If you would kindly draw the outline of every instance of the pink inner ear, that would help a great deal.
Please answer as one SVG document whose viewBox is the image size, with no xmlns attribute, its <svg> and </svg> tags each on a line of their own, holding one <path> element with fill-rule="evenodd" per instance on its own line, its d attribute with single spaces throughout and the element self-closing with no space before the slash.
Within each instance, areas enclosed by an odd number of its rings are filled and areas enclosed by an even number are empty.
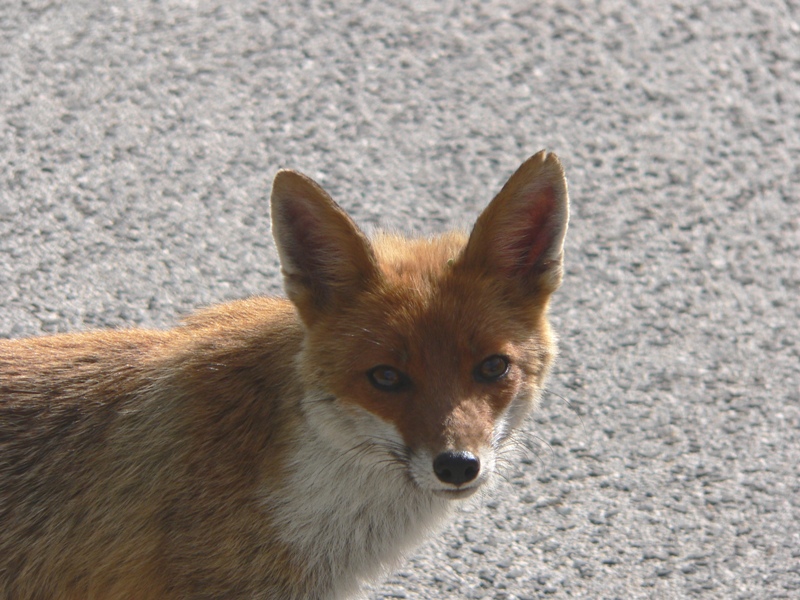
<svg viewBox="0 0 800 600">
<path fill-rule="evenodd" d="M 525 211 L 520 216 L 520 228 L 514 232 L 515 236 L 509 241 L 509 254 L 514 258 L 514 266 L 520 270 L 529 271 L 537 265 L 555 241 L 555 234 L 551 222 L 552 216 L 557 209 L 556 196 L 555 190 L 551 187 L 536 190 L 536 202 L 529 201 Z"/>
</svg>

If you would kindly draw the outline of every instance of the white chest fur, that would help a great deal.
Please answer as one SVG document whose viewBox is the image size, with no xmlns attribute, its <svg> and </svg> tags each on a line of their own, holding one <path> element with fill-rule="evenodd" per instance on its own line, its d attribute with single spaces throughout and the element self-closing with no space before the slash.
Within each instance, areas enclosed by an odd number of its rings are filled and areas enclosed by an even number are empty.
<svg viewBox="0 0 800 600">
<path fill-rule="evenodd" d="M 404 469 L 378 448 L 355 445 L 344 451 L 329 443 L 328 439 L 311 430 L 298 446 L 291 461 L 289 479 L 279 494 L 270 495 L 268 502 L 280 530 L 282 541 L 294 549 L 307 569 L 308 589 L 304 598 L 345 599 L 356 594 L 364 582 L 372 580 L 395 566 L 405 553 L 420 543 L 425 536 L 441 524 L 452 510 L 453 503 L 422 490 L 411 481 Z"/>
</svg>

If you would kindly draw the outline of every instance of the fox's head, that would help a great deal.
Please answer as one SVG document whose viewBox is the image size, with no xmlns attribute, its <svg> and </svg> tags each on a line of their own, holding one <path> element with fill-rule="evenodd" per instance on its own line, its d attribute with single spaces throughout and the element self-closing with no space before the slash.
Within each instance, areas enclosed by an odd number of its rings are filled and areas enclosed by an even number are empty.
<svg viewBox="0 0 800 600">
<path fill-rule="evenodd" d="M 535 405 L 556 352 L 555 342 L 547 321 L 548 301 L 562 280 L 563 245 L 568 221 L 568 193 L 563 171 L 556 155 L 540 152 L 524 162 L 479 217 L 470 235 L 450 234 L 418 241 L 383 234 L 370 242 L 347 215 L 313 180 L 293 171 L 280 171 L 274 181 L 271 200 L 272 228 L 280 256 L 286 291 L 306 328 L 305 346 L 297 364 L 307 391 L 304 407 L 313 428 L 355 461 L 370 461 L 393 477 L 396 466 L 414 487 L 437 495 L 455 498 L 470 495 L 490 478 L 515 429 Z"/>
</svg>

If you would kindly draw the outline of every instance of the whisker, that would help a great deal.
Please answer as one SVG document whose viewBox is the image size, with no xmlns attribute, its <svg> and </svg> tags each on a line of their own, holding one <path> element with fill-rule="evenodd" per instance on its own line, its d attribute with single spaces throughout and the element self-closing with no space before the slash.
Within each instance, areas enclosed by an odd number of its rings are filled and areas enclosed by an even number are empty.
<svg viewBox="0 0 800 600">
<path fill-rule="evenodd" d="M 578 417 L 582 428 L 584 437 L 588 439 L 588 434 L 586 428 L 585 423 L 582 417 L 578 412 L 578 410 L 568 398 L 552 390 L 548 389 L 547 393 L 551 394 L 556 397 L 563 401 L 564 403 L 571 412 Z"/>
<path fill-rule="evenodd" d="M 364 452 L 370 444 L 370 440 L 364 440 L 346 450 L 340 454 L 335 454 L 326 464 L 324 468 L 327 469 L 334 465 L 334 464 L 343 460 L 349 455 L 353 453 L 357 456 L 359 452 Z"/>
<path fill-rule="evenodd" d="M 517 453 L 520 452 L 526 457 L 535 456 L 541 463 L 543 467 L 547 464 L 537 451 L 528 444 L 529 439 L 535 440 L 549 449 L 552 457 L 555 453 L 552 446 L 543 438 L 534 434 L 523 435 L 515 432 L 512 436 L 504 440 L 503 444 L 496 448 L 496 455 L 498 459 L 510 464 Z"/>
<path fill-rule="evenodd" d="M 530 434 L 532 439 L 547 447 L 551 454 L 551 459 L 555 454 L 553 446 L 546 440 L 542 437 L 534 434 Z M 527 445 L 526 448 L 530 449 Z"/>
<path fill-rule="evenodd" d="M 511 479 L 506 475 L 505 471 L 501 469 L 497 469 L 495 472 L 495 475 L 502 480 L 507 483 L 510 483 Z"/>
<path fill-rule="evenodd" d="M 336 400 L 336 397 L 333 395 L 328 395 L 323 397 L 306 399 L 308 402 L 320 404 L 324 404 L 332 402 Z"/>
</svg>

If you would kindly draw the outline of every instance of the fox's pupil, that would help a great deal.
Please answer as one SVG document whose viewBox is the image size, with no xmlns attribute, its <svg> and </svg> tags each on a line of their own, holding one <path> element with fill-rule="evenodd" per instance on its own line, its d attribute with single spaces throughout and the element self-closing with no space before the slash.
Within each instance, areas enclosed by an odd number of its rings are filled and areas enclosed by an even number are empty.
<svg viewBox="0 0 800 600">
<path fill-rule="evenodd" d="M 398 378 L 397 373 L 390 369 L 380 371 L 378 375 L 377 373 L 377 378 L 379 382 L 383 384 L 388 386 L 392 385 L 396 383 Z"/>
<path fill-rule="evenodd" d="M 368 372 L 368 377 L 373 385 L 379 389 L 391 391 L 400 389 L 404 384 L 406 380 L 402 374 L 392 367 L 381 365 L 374 368 Z"/>
<path fill-rule="evenodd" d="M 478 373 L 481 379 L 488 381 L 493 381 L 498 379 L 505 375 L 509 367 L 508 359 L 502 356 L 491 356 L 482 362 L 478 369 Z"/>
</svg>

